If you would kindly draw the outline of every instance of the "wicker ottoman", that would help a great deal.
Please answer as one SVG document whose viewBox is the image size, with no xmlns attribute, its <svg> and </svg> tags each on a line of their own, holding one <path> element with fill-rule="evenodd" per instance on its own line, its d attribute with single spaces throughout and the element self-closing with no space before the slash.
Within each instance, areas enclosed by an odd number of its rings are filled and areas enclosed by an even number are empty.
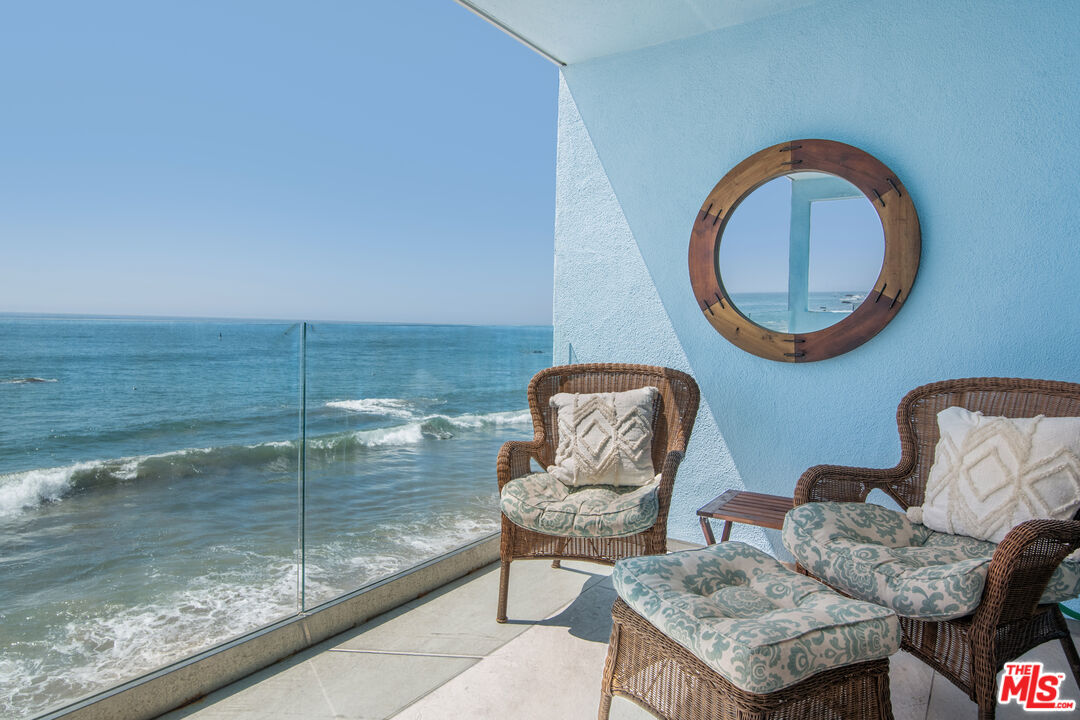
<svg viewBox="0 0 1080 720">
<path fill-rule="evenodd" d="M 787 569 L 769 556 L 745 544 L 729 542 L 691 551 L 619 560 L 612 575 L 619 597 L 613 606 L 613 627 L 605 666 L 599 717 L 607 720 L 613 695 L 625 696 L 660 717 L 673 720 L 770 718 L 860 720 L 892 720 L 887 658 L 899 649 L 901 637 L 897 618 L 891 610 L 841 596 L 816 581 Z"/>
</svg>

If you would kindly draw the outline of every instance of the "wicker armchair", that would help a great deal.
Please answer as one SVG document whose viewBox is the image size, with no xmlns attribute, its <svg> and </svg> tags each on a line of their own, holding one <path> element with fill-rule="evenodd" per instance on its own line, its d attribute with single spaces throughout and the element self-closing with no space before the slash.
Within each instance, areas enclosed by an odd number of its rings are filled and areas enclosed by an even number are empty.
<svg viewBox="0 0 1080 720">
<path fill-rule="evenodd" d="M 996 715 L 995 678 L 1005 664 L 1044 642 L 1059 639 L 1074 676 L 1080 684 L 1080 659 L 1057 604 L 1039 604 L 1050 577 L 1064 558 L 1080 546 L 1080 513 L 1070 521 L 1034 520 L 1017 526 L 996 546 L 980 604 L 972 615 L 939 622 L 900 617 L 904 648 L 961 688 L 979 707 L 979 717 L 988 720 Z M 1014 417 L 1053 416 L 1080 416 L 1080 384 L 1022 379 L 976 378 L 939 382 L 919 387 L 907 394 L 898 407 L 897 420 L 903 455 L 898 465 L 888 470 L 821 465 L 809 469 L 801 477 L 795 490 L 795 506 L 818 501 L 864 502 L 871 489 L 881 489 L 904 508 L 923 505 L 925 487 L 939 437 L 936 414 L 951 405 L 990 415 Z"/>
<path fill-rule="evenodd" d="M 499 492 L 507 483 L 531 472 L 530 461 L 536 460 L 542 469 L 553 464 L 557 439 L 556 413 L 549 403 L 551 397 L 559 392 L 580 393 L 615 392 L 650 386 L 659 388 L 658 406 L 653 425 L 652 464 L 662 475 L 658 491 L 659 511 L 655 525 L 635 535 L 616 537 L 570 537 L 549 535 L 516 525 L 503 514 L 501 541 L 501 571 L 497 621 L 505 623 L 510 565 L 515 558 L 553 558 L 553 567 L 558 567 L 561 558 L 586 560 L 609 565 L 623 557 L 666 553 L 667 519 L 674 480 L 695 420 L 699 403 L 699 388 L 691 376 L 676 370 L 653 366 L 622 364 L 576 364 L 541 370 L 530 382 L 527 392 L 534 428 L 534 440 L 506 442 L 501 449 L 496 462 Z"/>
</svg>

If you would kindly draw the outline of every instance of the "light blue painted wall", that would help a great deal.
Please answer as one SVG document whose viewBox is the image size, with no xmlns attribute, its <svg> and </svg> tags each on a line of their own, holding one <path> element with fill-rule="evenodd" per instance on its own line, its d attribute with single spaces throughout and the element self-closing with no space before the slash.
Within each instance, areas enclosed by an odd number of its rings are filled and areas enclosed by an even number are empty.
<svg viewBox="0 0 1080 720">
<path fill-rule="evenodd" d="M 565 362 L 565 344 L 572 343 L 581 361 L 625 360 L 664 361 L 690 369 L 703 389 L 703 413 L 677 488 L 671 535 L 693 540 L 700 536 L 692 509 L 726 486 L 789 494 L 803 469 L 819 462 L 891 467 L 900 457 L 894 418 L 899 397 L 917 384 L 953 376 L 1014 375 L 1080 381 L 1080 252 L 1080 204 L 1074 158 L 1080 157 L 1080 14 L 1073 3 L 895 0 L 888 2 L 822 2 L 765 20 L 565 68 L 560 100 L 555 293 L 556 361 Z M 776 142 L 805 137 L 829 138 L 859 146 L 889 165 L 911 191 L 923 227 L 923 261 L 910 299 L 894 321 L 872 341 L 839 358 L 805 365 L 779 364 L 753 357 L 729 344 L 703 320 L 689 283 L 686 259 L 691 224 L 709 190 L 737 161 Z"/>
</svg>

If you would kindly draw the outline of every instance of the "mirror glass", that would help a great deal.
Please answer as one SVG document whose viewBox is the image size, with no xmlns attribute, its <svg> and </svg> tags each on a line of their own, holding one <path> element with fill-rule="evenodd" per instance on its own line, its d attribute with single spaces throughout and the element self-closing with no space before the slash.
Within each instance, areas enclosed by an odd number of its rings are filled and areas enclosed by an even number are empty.
<svg viewBox="0 0 1080 720">
<path fill-rule="evenodd" d="M 873 288 L 883 265 L 885 241 L 880 217 L 868 198 L 854 185 L 838 176 L 819 172 L 800 172 L 778 177 L 756 188 L 737 206 L 727 222 L 717 252 L 718 271 L 726 292 L 740 312 L 756 324 L 781 333 L 810 333 L 833 325 L 852 313 Z"/>
</svg>

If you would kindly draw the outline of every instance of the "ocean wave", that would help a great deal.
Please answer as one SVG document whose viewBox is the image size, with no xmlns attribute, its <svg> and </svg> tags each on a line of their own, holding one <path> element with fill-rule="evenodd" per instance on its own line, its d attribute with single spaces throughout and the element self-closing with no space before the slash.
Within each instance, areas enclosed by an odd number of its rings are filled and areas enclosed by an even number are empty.
<svg viewBox="0 0 1080 720">
<path fill-rule="evenodd" d="M 468 414 L 447 418 L 459 427 L 468 428 L 518 426 L 529 426 L 532 422 L 531 412 L 527 410 L 516 410 L 479 414 Z"/>
<path fill-rule="evenodd" d="M 426 439 L 449 440 L 464 431 L 527 425 L 531 424 L 531 413 L 527 411 L 507 411 L 482 414 L 468 414 L 457 416 L 433 415 L 402 425 L 337 434 L 308 439 L 309 450 L 333 452 L 351 449 L 401 446 L 421 443 Z"/>
<path fill-rule="evenodd" d="M 54 383 L 58 382 L 58 379 L 54 379 L 35 377 L 19 377 L 21 378 L 0 379 L 0 384 L 25 384 L 48 383 Z"/>
<path fill-rule="evenodd" d="M 346 444 L 353 444 L 363 447 L 373 447 L 396 446 L 416 444 L 422 441 L 425 435 L 423 425 L 419 423 L 410 423 L 406 425 L 382 429 L 355 432 L 342 438 Z M 439 435 L 432 434 L 435 438 Z"/>
<path fill-rule="evenodd" d="M 19 515 L 28 510 L 59 501 L 73 493 L 123 483 L 179 480 L 196 474 L 226 473 L 231 469 L 246 467 L 261 468 L 270 475 L 296 472 L 297 446 L 296 441 L 269 441 L 257 444 L 186 449 L 156 454 L 76 463 L 65 466 L 35 469 L 0 475 L 0 519 Z M 464 432 L 515 426 L 528 426 L 532 421 L 528 410 L 452 416 L 435 415 L 397 426 L 340 433 L 308 438 L 306 453 L 310 462 L 330 462 L 340 459 L 342 453 L 416 445 L 428 440 L 450 440 Z"/>
<path fill-rule="evenodd" d="M 308 450 L 332 452 L 351 449 L 390 447 L 419 444 L 425 439 L 447 440 L 455 437 L 460 433 L 466 431 L 527 424 L 533 421 L 528 410 L 512 410 L 501 412 L 489 412 L 484 415 L 471 415 L 453 416 L 435 415 L 401 425 L 329 435 L 308 439 Z"/>
<path fill-rule="evenodd" d="M 531 424 L 531 413 L 527 410 L 504 411 L 480 414 L 467 414 L 452 416 L 439 414 L 421 415 L 412 401 L 398 398 L 365 398 L 353 400 L 346 400 L 327 402 L 325 406 L 360 414 L 381 415 L 386 417 L 408 419 L 417 421 L 423 433 L 437 436 L 458 429 L 474 429 L 486 427 L 518 426 Z M 378 429 L 373 436 L 377 438 L 383 437 Z M 413 441 L 420 440 L 412 432 Z"/>
<path fill-rule="evenodd" d="M 327 402 L 326 407 L 342 409 L 350 412 L 399 418 L 413 418 L 415 414 L 412 403 L 406 400 L 397 398 L 364 398 L 353 400 L 346 400 Z"/>
<path fill-rule="evenodd" d="M 296 443 L 286 441 L 247 446 L 230 446 L 179 450 L 158 454 L 74 463 L 66 466 L 36 469 L 0 475 L 0 518 L 13 516 L 48 503 L 57 502 L 76 491 L 134 481 L 169 480 L 214 470 L 224 470 L 242 465 L 270 465 L 283 459 L 289 461 L 295 469 Z"/>
<path fill-rule="evenodd" d="M 89 471 L 99 463 L 86 462 L 64 467 L 34 470 L 0 476 L 0 517 L 17 514 L 27 509 L 58 500 L 71 489 L 73 477 L 77 474 Z"/>
<path fill-rule="evenodd" d="M 450 439 L 462 431 L 525 425 L 531 424 L 531 412 L 527 411 L 509 411 L 481 414 L 468 414 L 457 416 L 431 415 L 418 422 L 384 430 L 358 431 L 353 437 L 370 446 L 415 443 L 426 437 L 440 439 Z"/>
</svg>

